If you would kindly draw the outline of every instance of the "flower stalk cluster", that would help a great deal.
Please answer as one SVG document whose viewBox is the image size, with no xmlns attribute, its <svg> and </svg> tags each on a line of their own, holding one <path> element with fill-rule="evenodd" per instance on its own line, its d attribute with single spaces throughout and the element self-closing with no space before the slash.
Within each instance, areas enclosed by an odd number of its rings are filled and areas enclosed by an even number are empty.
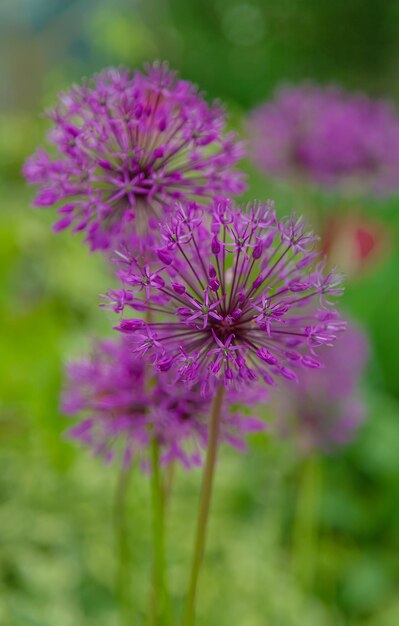
<svg viewBox="0 0 399 626">
<path fill-rule="evenodd" d="M 53 229 L 82 232 L 91 250 L 100 250 L 114 256 L 119 287 L 108 292 L 104 305 L 120 315 L 113 340 L 96 342 L 91 355 L 69 365 L 63 399 L 63 412 L 78 419 L 68 434 L 108 461 L 118 455 L 122 460 L 122 477 L 127 475 L 135 458 L 152 477 L 154 563 L 151 620 L 162 625 L 168 620 L 169 605 L 165 575 L 163 466 L 177 462 L 187 469 L 201 464 L 205 449 L 205 461 L 192 565 L 183 626 L 194 625 L 196 593 L 204 550 L 218 449 L 221 441 L 243 451 L 247 434 L 265 430 L 265 423 L 252 415 L 260 400 L 268 398 L 266 389 L 284 384 L 300 385 L 302 376 L 323 368 L 323 353 L 328 353 L 345 324 L 333 303 L 342 294 L 341 277 L 321 260 L 315 236 L 299 216 L 278 217 L 272 201 L 236 205 L 231 198 L 245 189 L 244 177 L 235 167 L 244 150 L 234 134 L 225 130 L 225 113 L 218 103 L 209 104 L 192 84 L 182 80 L 164 64 L 156 63 L 132 75 L 126 69 L 106 70 L 61 95 L 57 108 L 51 112 L 50 153 L 40 148 L 24 165 L 26 179 L 39 187 L 34 205 L 54 208 L 59 218 Z M 124 547 L 123 531 L 119 531 L 118 545 Z M 117 510 L 124 513 L 120 495 Z"/>
</svg>

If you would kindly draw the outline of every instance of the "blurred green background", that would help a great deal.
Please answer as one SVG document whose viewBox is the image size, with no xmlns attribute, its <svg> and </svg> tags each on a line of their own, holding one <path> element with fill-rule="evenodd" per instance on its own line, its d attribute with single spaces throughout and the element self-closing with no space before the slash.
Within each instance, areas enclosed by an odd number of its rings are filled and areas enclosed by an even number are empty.
<svg viewBox="0 0 399 626">
<path fill-rule="evenodd" d="M 111 334 L 112 316 L 98 308 L 99 296 L 113 284 L 106 264 L 68 233 L 53 236 L 51 212 L 30 209 L 31 193 L 20 176 L 22 162 L 42 140 L 47 126 L 39 113 L 53 104 L 59 90 L 105 66 L 123 64 L 133 68 L 151 59 L 165 59 L 212 97 L 224 99 L 230 111 L 231 126 L 243 130 L 246 111 L 270 95 L 277 84 L 312 79 L 322 84 L 333 82 L 399 101 L 399 0 L 278 0 L 200 0 L 103 0 L 1 0 L 0 74 L 3 87 L 0 96 L 1 257 L 0 326 L 1 331 L 0 390 L 0 626 L 110 626 L 119 622 L 113 588 L 115 565 L 112 528 L 112 507 L 117 471 L 64 440 L 63 433 L 68 424 L 57 408 L 64 360 L 82 354 L 95 336 Z M 333 455 L 303 460 L 292 445 L 268 437 L 254 441 L 249 453 L 243 457 L 224 449 L 220 458 L 206 564 L 200 587 L 199 626 L 397 626 L 399 620 L 399 380 L 397 373 L 399 302 L 399 198 L 387 202 L 367 200 L 361 210 L 390 232 L 390 246 L 381 259 L 363 274 L 349 279 L 343 306 L 369 331 L 372 354 L 364 386 L 368 417 L 355 442 Z M 197 470 L 188 475 L 177 472 L 168 524 L 168 555 L 172 592 L 178 609 L 184 592 L 200 475 Z M 135 607 L 142 616 L 146 610 L 150 564 L 148 479 L 135 473 L 130 489 L 129 514 Z M 305 200 L 294 190 L 264 178 L 247 164 L 252 196 L 274 198 L 282 211 L 305 207 Z M 301 535 L 297 517 L 309 514 L 317 536 Z"/>
</svg>

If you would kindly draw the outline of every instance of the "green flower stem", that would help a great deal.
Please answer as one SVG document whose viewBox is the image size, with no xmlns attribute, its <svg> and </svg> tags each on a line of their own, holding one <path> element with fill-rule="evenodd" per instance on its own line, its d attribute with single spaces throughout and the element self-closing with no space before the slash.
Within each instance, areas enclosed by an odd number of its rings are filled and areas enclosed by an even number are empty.
<svg viewBox="0 0 399 626">
<path fill-rule="evenodd" d="M 167 507 L 171 496 L 173 485 L 175 473 L 175 460 L 169 463 L 166 469 L 165 475 L 164 486 L 164 497 L 165 507 Z"/>
<path fill-rule="evenodd" d="M 115 547 L 117 558 L 115 581 L 115 590 L 120 610 L 120 622 L 121 626 L 132 626 L 133 622 L 132 588 L 131 569 L 131 560 L 129 538 L 126 516 L 126 506 L 128 491 L 132 470 L 132 463 L 127 467 L 122 464 L 115 491 L 114 512 Z"/>
<path fill-rule="evenodd" d="M 315 453 L 304 460 L 301 469 L 293 533 L 293 547 L 292 564 L 294 573 L 306 591 L 310 589 L 314 581 L 316 565 L 319 510 L 322 480 L 322 469 L 321 460 Z"/>
<path fill-rule="evenodd" d="M 207 451 L 202 483 L 198 516 L 190 578 L 183 621 L 183 626 L 193 626 L 195 619 L 195 607 L 198 582 L 199 575 L 204 553 L 208 520 L 212 493 L 215 466 L 216 462 L 221 412 L 224 395 L 224 388 L 222 383 L 220 383 L 213 401 L 211 413 Z"/>
<path fill-rule="evenodd" d="M 151 493 L 152 500 L 153 518 L 152 530 L 153 532 L 153 580 L 150 617 L 151 623 L 155 626 L 159 626 L 170 623 L 171 617 L 169 600 L 165 578 L 165 507 L 164 488 L 161 475 L 160 466 L 160 459 L 159 444 L 154 436 L 151 444 L 152 458 Z"/>
</svg>

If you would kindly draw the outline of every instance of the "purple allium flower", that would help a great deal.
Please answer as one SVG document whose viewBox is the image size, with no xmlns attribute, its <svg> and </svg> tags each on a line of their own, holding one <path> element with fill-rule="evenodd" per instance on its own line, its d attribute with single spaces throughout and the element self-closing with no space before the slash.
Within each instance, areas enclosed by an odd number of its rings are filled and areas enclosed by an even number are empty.
<svg viewBox="0 0 399 626">
<path fill-rule="evenodd" d="M 61 95 L 58 106 L 49 116 L 53 123 L 49 138 L 54 147 L 52 154 L 40 149 L 26 161 L 23 172 L 28 181 L 40 187 L 34 202 L 35 206 L 56 206 L 60 218 L 54 227 L 56 231 L 71 227 L 74 232 L 84 231 L 92 250 L 110 248 L 121 235 L 129 234 L 135 245 L 147 246 L 152 243 L 152 234 L 173 200 L 211 197 L 241 192 L 244 188 L 242 175 L 232 168 L 244 152 L 233 133 L 225 133 L 225 113 L 218 103 L 208 104 L 192 84 L 179 78 L 164 64 L 157 63 L 147 67 L 145 73 L 135 72 L 132 77 L 127 69 L 108 69 Z"/>
<path fill-rule="evenodd" d="M 324 368 L 304 372 L 299 385 L 285 394 L 272 394 L 272 403 L 277 413 L 276 428 L 285 436 L 292 437 L 305 453 L 319 448 L 327 452 L 346 443 L 355 436 L 357 429 L 364 419 L 366 413 L 359 387 L 359 381 L 366 364 L 369 352 L 367 338 L 361 330 L 351 323 L 346 333 L 337 339 L 334 350 L 328 350 L 322 347 L 320 351 L 324 364 Z"/>
<path fill-rule="evenodd" d="M 202 448 L 206 447 L 211 400 L 203 397 L 198 390 L 174 382 L 169 373 L 152 376 L 142 358 L 133 355 L 128 345 L 128 339 L 123 337 L 119 342 L 103 341 L 98 343 L 89 357 L 83 360 L 71 363 L 68 368 L 68 382 L 63 397 L 63 409 L 66 414 L 79 417 L 80 421 L 68 431 L 69 436 L 88 446 L 108 460 L 112 460 L 118 447 L 126 464 L 137 454 L 145 465 L 147 457 L 146 453 L 153 437 L 157 438 L 161 447 L 161 459 L 164 464 L 176 459 L 186 467 L 200 463 Z M 249 415 L 242 414 L 233 405 L 238 399 L 230 393 L 222 414 L 220 438 L 239 450 L 245 450 L 245 434 L 265 430 L 265 423 Z"/>
<path fill-rule="evenodd" d="M 294 216 L 278 220 L 271 202 L 249 204 L 245 211 L 235 207 L 227 200 L 215 204 L 212 221 L 201 217 L 201 211 L 193 204 L 177 207 L 173 218 L 161 228 L 166 245 L 158 250 L 160 262 L 149 271 L 146 265 L 132 255 L 121 253 L 119 257 L 119 276 L 125 288 L 108 296 L 111 307 L 120 312 L 125 309 L 150 312 L 154 319 L 148 324 L 138 317 L 120 320 L 119 331 L 135 337 L 137 354 L 152 360 L 158 369 L 174 369 L 181 380 L 192 382 L 200 380 L 205 393 L 221 379 L 229 387 L 261 379 L 274 386 L 276 376 L 296 381 L 298 367 L 316 368 L 320 366 L 316 353 L 319 346 L 333 344 L 336 333 L 345 327 L 328 298 L 341 295 L 340 278 L 333 272 L 324 273 L 324 263 L 316 262 L 315 237 L 305 229 L 302 219 Z"/>
<path fill-rule="evenodd" d="M 349 94 L 336 87 L 321 88 L 311 84 L 305 84 L 298 87 L 287 87 L 279 89 L 272 100 L 262 105 L 252 113 L 249 126 L 253 158 L 258 167 L 271 175 L 294 180 L 306 180 L 328 188 L 340 187 L 380 195 L 397 192 L 399 187 L 399 117 L 390 104 L 381 100 L 374 101 L 363 95 Z"/>
</svg>

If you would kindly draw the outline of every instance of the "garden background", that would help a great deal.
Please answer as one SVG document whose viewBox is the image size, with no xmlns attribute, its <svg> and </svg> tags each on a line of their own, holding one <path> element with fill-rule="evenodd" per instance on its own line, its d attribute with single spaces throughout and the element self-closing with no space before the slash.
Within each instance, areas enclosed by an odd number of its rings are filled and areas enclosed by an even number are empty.
<svg viewBox="0 0 399 626">
<path fill-rule="evenodd" d="M 276 85 L 310 79 L 320 84 L 334 83 L 378 97 L 392 98 L 399 108 L 399 0 L 247 0 L 113 0 L 3 0 L 0 6 L 0 79 L 0 168 L 2 207 L 0 214 L 0 335 L 0 626 L 110 626 L 118 622 L 114 595 L 113 494 L 117 470 L 75 447 L 62 436 L 69 422 L 58 410 L 64 360 L 84 354 L 95 336 L 110 335 L 114 317 L 96 305 L 114 280 L 100 255 L 90 255 L 77 236 L 51 234 L 52 212 L 30 208 L 32 193 L 21 178 L 22 162 L 42 140 L 47 125 L 40 112 L 54 103 L 58 91 L 103 67 L 122 64 L 135 68 L 150 60 L 163 58 L 212 97 L 222 98 L 230 112 L 230 125 L 244 133 L 246 112 L 271 95 Z M 363 386 L 369 415 L 354 442 L 336 453 L 304 459 L 292 444 L 267 436 L 253 440 L 248 454 L 241 456 L 223 447 L 214 497 L 207 558 L 201 585 L 198 624 L 210 626 L 396 626 L 399 622 L 399 386 L 397 359 L 399 352 L 399 197 L 387 201 L 367 199 L 355 210 L 384 233 L 382 251 L 374 261 L 348 278 L 342 306 L 370 333 L 371 357 Z M 198 498 L 199 473 L 178 471 L 168 517 L 168 554 L 172 591 L 178 605 L 184 592 L 194 523 L 192 513 Z M 133 599 L 140 614 L 146 610 L 149 557 L 149 487 L 147 479 L 135 472 L 130 487 L 129 520 Z M 265 178 L 245 161 L 251 189 L 249 197 L 273 198 L 280 213 L 305 210 L 308 199 L 289 186 Z M 319 198 L 318 204 L 338 202 L 337 197 Z"/>
</svg>

